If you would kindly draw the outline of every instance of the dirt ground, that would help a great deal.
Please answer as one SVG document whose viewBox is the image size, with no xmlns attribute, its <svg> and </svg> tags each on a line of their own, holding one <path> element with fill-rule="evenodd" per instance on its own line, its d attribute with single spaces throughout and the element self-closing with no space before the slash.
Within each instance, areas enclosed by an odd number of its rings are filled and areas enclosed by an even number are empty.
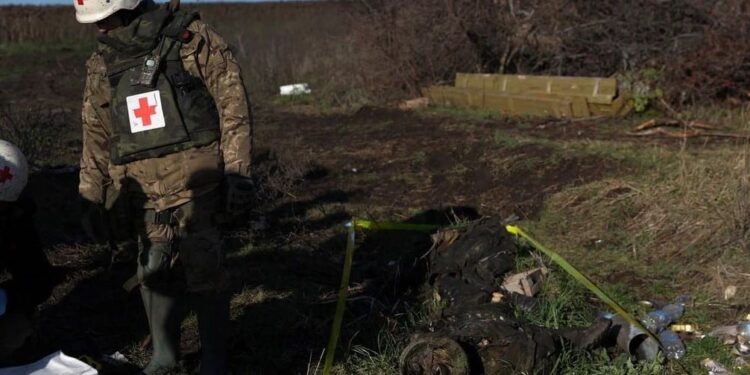
<svg viewBox="0 0 750 375">
<path fill-rule="evenodd" d="M 546 197 L 564 188 L 629 173 L 632 168 L 627 162 L 596 154 L 564 153 L 548 140 L 597 140 L 621 130 L 586 122 L 553 125 L 521 123 L 500 119 L 467 120 L 458 116 L 428 111 L 410 112 L 386 108 L 364 108 L 353 113 L 321 114 L 301 108 L 261 108 L 256 110 L 255 151 L 260 170 L 269 170 L 278 192 L 272 199 L 261 202 L 248 219 L 227 229 L 229 259 L 228 264 L 234 283 L 232 357 L 236 373 L 302 373 L 316 363 L 327 340 L 344 246 L 342 224 L 352 216 L 431 223 L 487 216 L 534 218 L 542 207 Z M 120 286 L 135 271 L 132 259 L 111 263 L 108 251 L 86 243 L 77 225 L 76 176 L 74 169 L 56 168 L 37 172 L 29 187 L 40 207 L 39 224 L 52 263 L 65 270 L 66 277 L 39 313 L 38 330 L 17 360 L 24 362 L 60 348 L 72 355 L 93 357 L 120 351 L 138 362 L 144 358 L 147 327 L 137 293 L 127 294 Z M 365 236 L 355 262 L 352 291 L 356 297 L 349 305 L 342 346 L 376 344 L 378 330 L 393 323 L 394 316 L 419 303 L 419 285 L 423 279 L 423 265 L 413 260 L 430 247 L 427 236 L 416 234 Z M 194 318 L 187 321 L 183 346 L 188 353 L 198 350 Z M 186 356 L 186 367 L 195 366 L 195 355 Z"/>
<path fill-rule="evenodd" d="M 301 374 L 316 366 L 326 344 L 334 310 L 344 247 L 343 224 L 352 217 L 428 223 L 448 223 L 485 216 L 538 218 L 548 197 L 563 190 L 604 179 L 628 176 L 640 168 L 634 161 L 605 151 L 619 144 L 677 149 L 684 145 L 680 141 L 635 139 L 625 133 L 638 119 L 565 122 L 551 120 L 507 119 L 462 112 L 430 109 L 411 112 L 385 107 L 365 107 L 355 111 L 321 111 L 305 106 L 260 105 L 255 110 L 255 163 L 266 193 L 249 215 L 226 229 L 228 264 L 233 283 L 231 362 L 235 374 Z M 112 260 L 107 249 L 87 243 L 79 227 L 76 160 L 80 152 L 79 107 L 84 59 L 79 52 L 62 50 L 53 59 L 39 60 L 22 52 L 0 55 L 0 66 L 14 66 L 14 73 L 1 78 L 5 89 L 0 92 L 3 107 L 57 109 L 64 113 L 64 138 L 57 139 L 55 153 L 34 174 L 28 187 L 39 207 L 37 223 L 51 261 L 65 274 L 50 300 L 40 308 L 34 335 L 15 360 L 22 363 L 61 349 L 68 354 L 94 358 L 120 351 L 138 365 L 148 357 L 147 325 L 137 293 L 127 294 L 120 286 L 136 269 L 131 255 Z M 401 334 L 399 320 L 422 302 L 420 286 L 424 278 L 424 263 L 415 260 L 429 248 L 429 238 L 422 234 L 362 233 L 353 272 L 339 358 L 342 362 L 355 345 L 377 349 L 382 329 Z M 196 367 L 198 346 L 194 317 L 187 318 L 184 329 L 185 368 Z M 739 141 L 689 141 L 695 147 L 733 146 Z M 599 151 L 568 148 L 572 145 L 597 145 Z M 612 274 L 613 283 L 625 276 Z"/>
</svg>

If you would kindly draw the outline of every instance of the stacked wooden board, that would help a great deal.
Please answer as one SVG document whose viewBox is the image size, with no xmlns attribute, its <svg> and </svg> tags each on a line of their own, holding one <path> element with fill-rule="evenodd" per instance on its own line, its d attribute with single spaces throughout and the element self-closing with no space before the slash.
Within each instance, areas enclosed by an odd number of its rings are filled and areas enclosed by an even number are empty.
<svg viewBox="0 0 750 375">
<path fill-rule="evenodd" d="M 431 103 L 439 105 L 480 109 L 494 111 L 513 116 L 546 116 L 562 118 L 579 118 L 597 116 L 621 116 L 633 110 L 628 94 L 618 93 L 617 82 L 615 78 L 603 78 L 480 74 L 457 73 L 454 86 L 431 86 L 424 90 Z"/>
</svg>

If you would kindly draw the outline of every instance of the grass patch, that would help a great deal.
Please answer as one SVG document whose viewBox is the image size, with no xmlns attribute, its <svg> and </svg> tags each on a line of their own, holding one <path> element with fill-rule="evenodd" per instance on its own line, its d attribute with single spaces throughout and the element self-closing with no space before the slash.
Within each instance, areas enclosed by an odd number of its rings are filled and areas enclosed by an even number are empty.
<svg viewBox="0 0 750 375">
<path fill-rule="evenodd" d="M 610 148 L 603 142 L 583 144 L 567 144 L 562 148 L 577 153 L 600 153 L 616 157 L 631 167 L 633 173 L 623 178 L 610 178 L 566 189 L 550 197 L 538 221 L 523 223 L 544 243 L 549 244 L 609 292 L 628 309 L 639 314 L 646 312 L 633 302 L 640 300 L 669 301 L 680 295 L 691 295 L 695 301 L 682 321 L 698 325 L 704 330 L 739 319 L 741 313 L 723 306 L 723 288 L 735 284 L 740 292 L 729 304 L 745 306 L 750 302 L 750 282 L 740 274 L 750 266 L 747 256 L 749 212 L 747 149 L 741 146 L 685 150 L 653 147 L 644 149 L 628 145 Z M 547 281 L 539 310 L 522 316 L 537 324 L 553 327 L 563 324 L 586 324 L 592 306 L 586 304 L 588 292 L 570 284 L 559 270 Z M 594 354 L 561 356 L 560 374 L 625 374 L 676 373 L 672 364 L 663 368 L 654 363 L 633 367 L 626 361 L 603 361 Z M 685 362 L 691 371 L 704 371 L 699 361 L 711 357 L 728 367 L 734 362 L 729 348 L 712 339 L 690 341 Z"/>
<path fill-rule="evenodd" d="M 480 109 L 440 106 L 428 106 L 415 112 L 424 116 L 439 116 L 450 117 L 454 119 L 472 122 L 480 122 L 492 119 L 505 118 L 501 113 Z"/>
</svg>

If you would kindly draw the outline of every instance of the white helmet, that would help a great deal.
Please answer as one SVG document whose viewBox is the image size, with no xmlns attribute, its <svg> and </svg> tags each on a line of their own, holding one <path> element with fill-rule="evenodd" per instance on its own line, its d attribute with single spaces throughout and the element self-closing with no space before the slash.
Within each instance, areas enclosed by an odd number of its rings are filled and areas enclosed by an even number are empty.
<svg viewBox="0 0 750 375">
<path fill-rule="evenodd" d="M 94 23 L 102 20 L 120 10 L 133 10 L 140 4 L 142 0 L 73 0 L 76 12 L 76 18 L 79 23 Z"/>
<path fill-rule="evenodd" d="M 25 187 L 28 179 L 28 166 L 26 158 L 20 150 L 14 144 L 0 139 L 0 201 L 7 202 L 12 202 L 16 201 Z"/>
</svg>

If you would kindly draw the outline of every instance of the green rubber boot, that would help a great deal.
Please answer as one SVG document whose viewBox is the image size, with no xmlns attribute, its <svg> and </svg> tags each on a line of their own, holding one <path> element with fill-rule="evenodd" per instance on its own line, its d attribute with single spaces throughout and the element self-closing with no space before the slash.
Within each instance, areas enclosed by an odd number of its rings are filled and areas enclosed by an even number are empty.
<svg viewBox="0 0 750 375">
<path fill-rule="evenodd" d="M 201 347 L 201 358 L 200 375 L 225 375 L 228 373 L 227 362 L 227 343 L 230 317 L 229 310 L 229 295 L 226 293 L 207 293 L 193 295 L 193 307 L 197 314 Z"/>
<path fill-rule="evenodd" d="M 149 324 L 153 350 L 152 358 L 142 373 L 148 375 L 159 375 L 166 374 L 178 367 L 180 332 L 180 325 L 182 312 L 179 303 L 179 298 L 173 293 L 166 293 L 142 286 L 140 290 Z"/>
</svg>

